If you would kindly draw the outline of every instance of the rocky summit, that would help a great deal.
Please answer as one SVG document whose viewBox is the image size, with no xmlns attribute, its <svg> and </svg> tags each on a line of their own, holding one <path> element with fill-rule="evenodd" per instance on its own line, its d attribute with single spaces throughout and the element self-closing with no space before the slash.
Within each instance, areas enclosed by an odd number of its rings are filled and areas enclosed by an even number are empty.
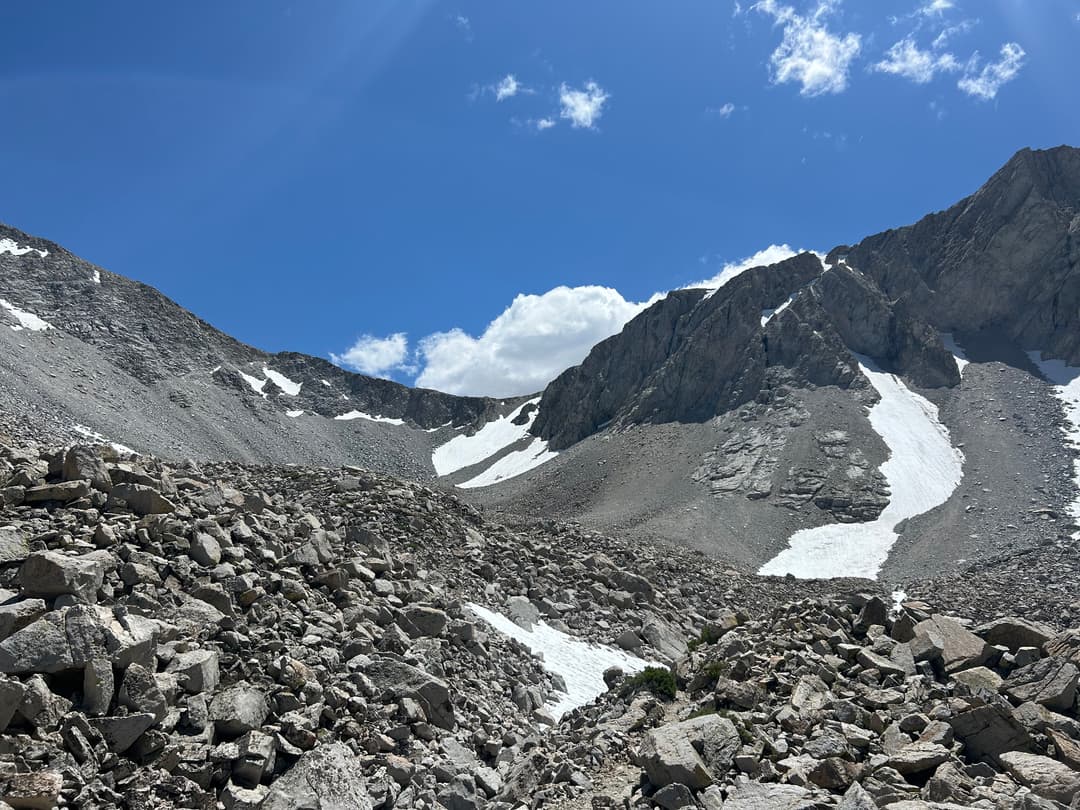
<svg viewBox="0 0 1080 810">
<path fill-rule="evenodd" d="M 230 338 L 150 288 L 87 263 L 52 242 L 0 227 L 0 809 L 97 808 L 236 810 L 598 810 L 602 808 L 684 810 L 1080 810 L 1080 513 L 1076 478 L 1080 365 L 1080 149 L 1021 151 L 972 196 L 911 226 L 740 273 L 717 288 L 677 290 L 655 302 L 536 395 L 503 399 L 453 396 L 350 373 L 315 357 L 261 351 Z"/>
</svg>

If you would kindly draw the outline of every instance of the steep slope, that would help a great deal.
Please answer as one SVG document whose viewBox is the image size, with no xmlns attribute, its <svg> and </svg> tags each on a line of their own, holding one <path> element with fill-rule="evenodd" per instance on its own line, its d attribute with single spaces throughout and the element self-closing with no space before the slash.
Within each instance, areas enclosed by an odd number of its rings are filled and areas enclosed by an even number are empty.
<svg viewBox="0 0 1080 810">
<path fill-rule="evenodd" d="M 798 531 L 823 528 L 815 537 L 853 538 L 842 524 L 876 522 L 894 498 L 884 462 L 916 469 L 922 451 L 895 431 L 883 432 L 868 419 L 882 389 L 906 399 L 899 412 L 926 412 L 964 459 L 959 482 L 951 473 L 948 491 L 918 501 L 927 505 L 884 534 L 889 555 L 879 574 L 897 578 L 1052 540 L 1071 529 L 1072 450 L 1061 448 L 1062 405 L 1028 354 L 1080 365 L 1080 150 L 1064 147 L 1044 152 L 1021 151 L 972 196 L 913 225 L 833 249 L 824 260 L 813 254 L 745 272 L 715 291 L 683 290 L 654 305 L 552 383 L 544 393 L 533 432 L 562 454 L 530 477 L 474 495 L 493 508 L 534 514 L 551 507 L 600 527 L 671 539 L 759 567 L 773 559 Z M 854 570 L 841 542 L 816 563 L 782 570 L 804 575 Z M 891 377 L 873 387 L 860 358 Z M 961 382 L 960 344 L 972 362 Z M 907 432 L 923 430 L 912 417 Z"/>
<path fill-rule="evenodd" d="M 462 431 L 472 431 L 515 408 L 521 401 L 453 396 L 347 372 L 322 359 L 289 352 L 272 355 L 242 343 L 194 316 L 151 287 L 92 265 L 51 242 L 0 225 L 0 409 L 6 419 L 40 436 L 98 436 L 171 457 L 230 458 L 252 461 L 354 463 L 422 478 L 432 477 L 431 449 Z"/>
</svg>

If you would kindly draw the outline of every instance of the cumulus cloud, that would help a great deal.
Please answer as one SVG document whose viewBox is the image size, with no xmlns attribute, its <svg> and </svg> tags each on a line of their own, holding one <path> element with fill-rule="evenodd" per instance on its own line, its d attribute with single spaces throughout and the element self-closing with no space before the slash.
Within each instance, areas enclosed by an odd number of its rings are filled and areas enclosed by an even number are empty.
<svg viewBox="0 0 1080 810">
<path fill-rule="evenodd" d="M 810 97 L 831 93 L 840 93 L 847 89 L 850 66 L 861 51 L 861 37 L 858 33 L 834 34 L 828 29 L 825 20 L 835 9 L 837 0 L 821 0 L 812 14 L 805 16 L 798 14 L 793 7 L 779 4 L 776 0 L 760 0 L 753 8 L 774 18 L 775 24 L 783 29 L 782 41 L 770 57 L 773 84 L 793 82 L 801 85 L 800 94 Z"/>
<path fill-rule="evenodd" d="M 1000 52 L 1001 57 L 998 62 L 986 64 L 976 74 L 979 64 L 977 53 L 972 59 L 965 74 L 958 82 L 958 87 L 967 94 L 982 100 L 991 100 L 995 98 L 1001 86 L 1015 78 L 1023 65 L 1026 53 L 1018 43 L 1011 42 L 1003 45 Z"/>
<path fill-rule="evenodd" d="M 534 123 L 536 130 L 543 131 L 555 127 L 557 123 L 555 120 L 549 117 L 545 117 L 537 120 Z"/>
<path fill-rule="evenodd" d="M 497 83 L 493 88 L 496 100 L 500 102 L 506 99 L 511 98 L 518 94 L 522 89 L 522 87 L 513 74 L 507 74 L 504 78 Z"/>
<path fill-rule="evenodd" d="M 716 275 L 685 286 L 687 289 L 696 288 L 718 289 L 743 272 L 754 267 L 771 265 L 792 257 L 798 253 L 787 244 L 772 244 L 765 248 L 744 259 L 726 263 Z"/>
<path fill-rule="evenodd" d="M 599 286 L 570 287 L 560 286 L 541 295 L 518 295 L 507 309 L 490 323 L 480 336 L 475 337 L 457 329 L 431 335 L 420 342 L 420 353 L 424 366 L 416 381 L 417 385 L 456 394 L 506 397 L 540 391 L 563 370 L 581 362 L 596 343 L 620 331 L 625 323 L 645 308 L 647 304 L 627 301 L 617 290 Z"/>
<path fill-rule="evenodd" d="M 342 354 L 329 354 L 333 363 L 370 376 L 386 376 L 395 371 L 410 372 L 408 339 L 405 333 L 396 333 L 384 338 L 365 334 L 359 337 L 353 345 Z"/>
<path fill-rule="evenodd" d="M 919 8 L 918 13 L 924 16 L 931 17 L 943 15 L 945 11 L 953 8 L 955 4 L 952 0 L 932 0 Z"/>
<path fill-rule="evenodd" d="M 883 59 L 872 66 L 872 70 L 902 77 L 919 84 L 929 83 L 938 72 L 954 72 L 961 69 L 961 65 L 953 55 L 947 52 L 937 53 L 932 51 L 920 49 L 913 39 L 907 37 L 891 46 Z"/>
<path fill-rule="evenodd" d="M 611 96 L 594 81 L 589 80 L 581 90 L 573 89 L 564 83 L 559 87 L 560 118 L 570 121 L 572 128 L 593 129 L 603 113 L 604 106 Z"/>
</svg>

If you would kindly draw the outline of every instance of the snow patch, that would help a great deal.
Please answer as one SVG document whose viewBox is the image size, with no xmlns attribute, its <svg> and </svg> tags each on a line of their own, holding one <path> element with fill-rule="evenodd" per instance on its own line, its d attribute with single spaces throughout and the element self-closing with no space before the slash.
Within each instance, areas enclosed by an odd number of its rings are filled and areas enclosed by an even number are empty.
<svg viewBox="0 0 1080 810">
<path fill-rule="evenodd" d="M 1063 404 L 1067 424 L 1065 429 L 1066 443 L 1076 450 L 1080 450 L 1080 368 L 1066 365 L 1063 361 L 1054 359 L 1044 359 L 1040 351 L 1030 351 L 1028 356 L 1046 379 L 1052 382 L 1054 394 Z M 1071 516 L 1080 523 L 1080 491 L 1070 509 Z M 1074 484 L 1080 490 L 1080 458 L 1074 460 Z M 1073 536 L 1080 539 L 1080 532 Z"/>
<path fill-rule="evenodd" d="M 354 410 L 347 413 L 334 417 L 337 421 L 349 421 L 358 419 L 400 426 L 405 424 L 404 420 L 396 418 L 385 417 L 380 415 L 370 415 L 357 410 Z"/>
<path fill-rule="evenodd" d="M 18 321 L 18 325 L 10 326 L 13 330 L 18 331 L 25 329 L 32 331 L 44 331 L 53 328 L 51 324 L 31 313 L 21 309 L 4 299 L 0 299 L 0 306 L 7 310 Z"/>
<path fill-rule="evenodd" d="M 242 371 L 239 371 L 240 376 L 244 379 L 255 392 L 261 395 L 266 399 L 268 395 L 263 390 L 267 380 L 263 379 L 259 379 L 253 376 L 249 375 Z"/>
<path fill-rule="evenodd" d="M 93 269 L 92 279 L 93 283 L 100 285 L 101 283 L 101 272 L 97 269 Z"/>
<path fill-rule="evenodd" d="M 107 444 L 112 447 L 114 451 L 123 456 L 134 456 L 139 455 L 136 451 L 125 445 L 115 442 L 110 441 L 101 434 L 81 424 L 75 424 L 72 429 L 78 434 L 98 443 Z"/>
<path fill-rule="evenodd" d="M 284 375 L 265 366 L 263 368 L 264 375 L 278 386 L 287 396 L 297 396 L 301 389 L 303 383 L 298 383 L 288 378 Z"/>
<path fill-rule="evenodd" d="M 966 367 L 970 362 L 964 350 L 956 342 L 953 333 L 941 333 L 940 337 L 944 346 L 953 356 L 959 373 L 962 377 Z"/>
<path fill-rule="evenodd" d="M 537 438 L 525 449 L 508 453 L 483 472 L 471 479 L 458 485 L 462 489 L 478 488 L 492 485 L 521 475 L 555 458 L 559 453 L 549 450 L 547 441 Z"/>
<path fill-rule="evenodd" d="M 556 719 L 579 707 L 589 704 L 608 690 L 603 678 L 604 671 L 613 666 L 620 667 L 627 675 L 643 671 L 651 663 L 616 649 L 586 642 L 554 629 L 542 621 L 530 630 L 525 630 L 503 615 L 473 603 L 468 603 L 467 608 L 498 632 L 510 637 L 524 645 L 538 658 L 549 673 L 561 676 L 568 691 L 554 693 L 549 699 L 549 708 Z"/>
<path fill-rule="evenodd" d="M 321 379 L 320 382 L 323 386 L 328 387 L 332 387 L 330 382 L 324 379 Z"/>
<path fill-rule="evenodd" d="M 908 599 L 906 592 L 901 589 L 897 589 L 892 592 L 891 597 L 893 602 L 893 606 L 890 615 L 894 617 L 899 616 L 903 608 L 903 603 Z"/>
<path fill-rule="evenodd" d="M 890 487 L 890 503 L 875 521 L 859 524 L 834 524 L 798 531 L 790 537 L 788 547 L 759 569 L 759 574 L 782 576 L 789 573 L 799 578 L 857 577 L 875 579 L 891 548 L 898 538 L 895 528 L 899 523 L 943 504 L 961 482 L 964 455 L 953 446 L 947 428 L 939 421 L 937 407 L 923 397 L 909 390 L 899 378 L 877 368 L 870 359 L 857 355 L 861 370 L 881 397 L 871 409 L 867 418 L 890 450 L 890 457 L 880 467 Z"/>
<path fill-rule="evenodd" d="M 30 247 L 21 247 L 14 241 L 8 238 L 4 238 L 0 240 L 0 255 L 7 253 L 11 254 L 15 256 L 19 256 L 34 252 L 38 253 L 41 258 L 47 257 L 50 253 L 46 250 L 41 250 Z"/>
<path fill-rule="evenodd" d="M 286 415 L 291 418 L 297 418 L 305 414 L 305 410 L 287 410 Z"/>
<path fill-rule="evenodd" d="M 763 309 L 761 313 L 761 326 L 765 327 L 772 318 L 781 313 L 788 308 L 798 295 L 800 290 L 791 295 L 775 309 Z"/>
<path fill-rule="evenodd" d="M 529 430 L 539 410 L 535 408 L 525 424 L 519 425 L 512 423 L 526 407 L 538 405 L 541 400 L 537 397 L 525 403 L 512 413 L 489 422 L 471 436 L 458 436 L 434 449 L 432 456 L 432 463 L 438 476 L 444 476 L 481 462 L 516 442 L 529 437 Z"/>
</svg>

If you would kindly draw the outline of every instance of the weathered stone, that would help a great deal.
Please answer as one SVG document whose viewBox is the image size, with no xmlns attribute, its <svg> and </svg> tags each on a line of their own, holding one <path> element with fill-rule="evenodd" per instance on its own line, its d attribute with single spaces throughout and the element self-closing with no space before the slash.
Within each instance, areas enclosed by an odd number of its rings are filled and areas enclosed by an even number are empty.
<svg viewBox="0 0 1080 810">
<path fill-rule="evenodd" d="M 63 784 L 63 776 L 55 771 L 44 770 L 30 773 L 12 774 L 0 777 L 0 795 L 5 803 L 15 810 L 49 810 L 57 806 Z"/>
<path fill-rule="evenodd" d="M 448 623 L 448 618 L 445 612 L 434 608 L 423 606 L 412 606 L 405 611 L 405 617 L 412 630 L 409 634 L 414 637 L 436 637 L 442 634 Z"/>
<path fill-rule="evenodd" d="M 984 664 L 991 655 L 991 649 L 989 645 L 953 618 L 935 614 L 931 619 L 918 623 L 915 628 L 915 639 L 910 643 L 914 654 L 917 648 L 926 650 L 941 649 L 940 656 L 946 672 L 950 673 Z M 915 660 L 927 660 L 933 656 L 927 655 L 922 657 L 916 652 Z"/>
<path fill-rule="evenodd" d="M 428 720 L 440 728 L 452 731 L 456 725 L 454 710 L 447 684 L 425 672 L 402 662 L 385 657 L 380 657 L 372 660 L 364 671 L 378 690 L 395 698 L 409 697 L 417 700 L 423 708 Z"/>
<path fill-rule="evenodd" d="M 1015 617 L 1008 617 L 995 620 L 976 628 L 975 632 L 992 646 L 1007 646 L 1013 653 L 1022 647 L 1031 647 L 1040 648 L 1055 635 L 1052 628 L 1023 618 Z"/>
<path fill-rule="evenodd" d="M 31 554 L 19 569 L 18 578 L 25 596 L 53 597 L 65 594 L 72 595 L 84 602 L 95 602 L 97 591 L 101 588 L 106 569 L 103 561 L 94 555 L 70 556 L 54 551 L 44 551 Z"/>
<path fill-rule="evenodd" d="M 9 674 L 32 673 L 56 673 L 75 667 L 64 626 L 64 613 L 58 611 L 46 615 L 0 642 L 0 672 Z"/>
<path fill-rule="evenodd" d="M 953 676 L 956 681 L 965 685 L 973 692 L 984 690 L 996 693 L 1004 681 L 999 675 L 992 670 L 982 666 L 956 672 Z"/>
<path fill-rule="evenodd" d="M 168 710 L 168 703 L 157 685 L 152 673 L 138 663 L 133 663 L 125 670 L 118 696 L 118 703 L 137 713 L 151 713 L 157 722 L 163 720 Z"/>
<path fill-rule="evenodd" d="M 130 510 L 138 515 L 145 515 L 166 514 L 176 511 L 175 503 L 164 497 L 156 488 L 140 484 L 123 483 L 115 485 L 112 489 L 110 495 L 113 500 L 121 500 L 125 502 Z"/>
<path fill-rule="evenodd" d="M 730 720 L 715 715 L 706 715 L 701 717 L 662 726 L 647 733 L 639 748 L 638 761 L 654 786 L 661 787 L 674 783 L 681 783 L 695 790 L 701 790 L 720 777 L 731 765 L 735 754 L 741 746 L 739 735 Z"/>
<path fill-rule="evenodd" d="M 128 715 L 90 719 L 89 723 L 105 740 L 108 749 L 114 753 L 122 753 L 126 751 L 148 730 L 155 724 L 155 717 L 148 712 Z"/>
<path fill-rule="evenodd" d="M 950 755 L 949 749 L 939 744 L 922 742 L 915 742 L 904 746 L 889 758 L 888 765 L 903 775 L 919 774 L 934 770 L 939 765 L 948 760 Z"/>
<path fill-rule="evenodd" d="M 175 673 L 182 688 L 191 693 L 209 692 L 215 689 L 219 681 L 219 656 L 216 651 L 203 649 L 179 653 L 169 664 L 166 671 Z"/>
<path fill-rule="evenodd" d="M 372 806 L 363 774 L 363 763 L 342 743 L 333 743 L 305 753 L 287 772 L 272 783 L 261 810 L 371 810 Z"/>
<path fill-rule="evenodd" d="M 986 758 L 995 759 L 1004 752 L 1029 750 L 1031 740 L 1027 732 L 1006 707 L 998 704 L 991 704 L 974 708 L 959 714 L 949 720 L 957 737 L 964 742 L 967 754 L 974 760 Z"/>
<path fill-rule="evenodd" d="M 21 530 L 14 526 L 1 526 L 0 531 L 0 565 L 24 560 L 29 554 L 29 547 L 27 538 Z"/>
<path fill-rule="evenodd" d="M 1008 752 L 1000 755 L 1000 760 L 1008 772 L 1021 784 L 1029 788 L 1039 796 L 1066 804 L 1072 802 L 1080 793 L 1080 773 L 1064 764 L 1044 756 L 1021 752 Z"/>
<path fill-rule="evenodd" d="M 732 789 L 723 805 L 723 810 L 816 810 L 819 805 L 810 792 L 801 786 L 791 785 L 767 784 L 756 782 L 748 782 L 738 785 Z"/>
<path fill-rule="evenodd" d="M 26 687 L 19 681 L 7 678 L 0 678 L 0 732 L 5 731 L 25 697 Z"/>
<path fill-rule="evenodd" d="M 102 716 L 108 712 L 115 690 L 115 679 L 112 665 L 107 659 L 95 658 L 86 662 L 83 672 L 83 711 L 89 716 Z"/>
<path fill-rule="evenodd" d="M 90 487 L 87 481 L 70 481 L 27 488 L 24 494 L 24 502 L 29 503 L 42 503 L 51 501 L 68 502 L 89 496 Z"/>
<path fill-rule="evenodd" d="M 249 731 L 259 729 L 266 720 L 269 712 L 266 692 L 245 683 L 241 683 L 218 692 L 211 701 L 209 709 L 210 717 L 219 733 L 231 737 L 237 737 Z"/>
<path fill-rule="evenodd" d="M 1072 708 L 1076 698 L 1077 685 L 1080 680 L 1080 669 L 1070 662 L 1054 657 L 1048 657 L 1035 662 L 1012 673 L 1001 687 L 1001 691 L 1017 703 L 1032 701 L 1056 710 L 1068 710 Z"/>
<path fill-rule="evenodd" d="M 108 468 L 96 447 L 84 445 L 75 445 L 66 452 L 63 465 L 63 477 L 65 481 L 89 481 L 92 488 L 105 492 L 111 491 L 112 481 Z"/>
<path fill-rule="evenodd" d="M 200 565 L 208 567 L 216 565 L 221 562 L 222 554 L 221 546 L 215 538 L 205 532 L 197 532 L 190 545 L 190 557 Z"/>
<path fill-rule="evenodd" d="M 47 611 L 45 602 L 40 599 L 24 599 L 0 606 L 0 640 L 5 639 L 15 632 L 27 626 L 44 615 Z"/>
</svg>

